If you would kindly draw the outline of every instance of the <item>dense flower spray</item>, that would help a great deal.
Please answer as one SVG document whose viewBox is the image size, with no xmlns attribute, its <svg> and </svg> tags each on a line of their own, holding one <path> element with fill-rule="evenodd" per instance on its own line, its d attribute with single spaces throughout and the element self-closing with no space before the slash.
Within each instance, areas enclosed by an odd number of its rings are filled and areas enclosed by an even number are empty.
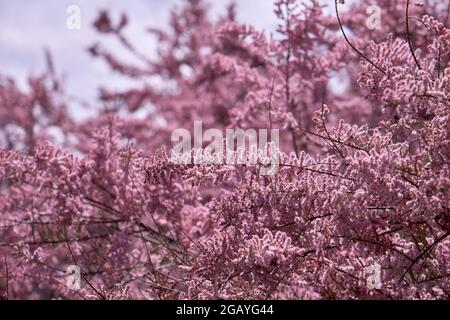
<svg viewBox="0 0 450 320">
<path fill-rule="evenodd" d="M 368 29 L 366 9 L 373 1 L 331 1 L 327 7 L 320 1 L 277 0 L 273 6 L 280 25 L 272 36 L 236 19 L 236 6 L 230 5 L 219 19 L 210 19 L 205 1 L 188 0 L 172 12 L 168 29 L 148 30 L 158 39 L 158 57 L 154 61 L 137 51 L 123 32 L 129 20 L 125 14 L 115 23 L 104 10 L 93 24 L 100 34 L 112 35 L 142 63 L 130 66 L 98 42 L 89 49 L 93 56 L 104 60 L 114 71 L 142 85 L 119 92 L 101 88 L 101 107 L 96 116 L 81 122 L 70 118 L 70 104 L 48 58 L 48 73 L 29 80 L 30 90 L 22 92 L 10 78 L 0 77 L 0 292 L 3 299 L 39 298 L 130 299 L 450 299 L 450 35 L 447 6 L 441 1 L 378 1 L 382 28 Z M 176 165 L 170 161 L 171 133 L 178 128 L 193 130 L 193 121 L 202 121 L 205 129 L 250 128 L 280 129 L 280 167 L 276 175 L 259 175 L 261 163 L 238 165 L 201 163 Z M 81 287 L 74 290 L 66 281 L 66 267 L 75 265 L 80 269 Z M 369 286 L 367 272 L 375 267 L 380 267 L 376 286 Z"/>
</svg>

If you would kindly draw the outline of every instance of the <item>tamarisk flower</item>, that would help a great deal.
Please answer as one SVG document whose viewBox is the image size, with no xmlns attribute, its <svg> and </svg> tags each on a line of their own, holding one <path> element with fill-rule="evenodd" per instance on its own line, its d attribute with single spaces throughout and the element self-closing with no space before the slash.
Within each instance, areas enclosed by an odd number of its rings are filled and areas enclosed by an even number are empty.
<svg viewBox="0 0 450 320">
<path fill-rule="evenodd" d="M 410 5 L 405 16 L 405 2 L 380 0 L 382 29 L 366 29 L 366 9 L 372 2 L 335 1 L 326 11 L 321 1 L 276 0 L 273 8 L 279 24 L 274 35 L 237 20 L 238 6 L 231 5 L 216 19 L 211 19 L 205 1 L 187 0 L 171 13 L 167 28 L 147 30 L 158 40 L 157 58 L 150 59 L 136 49 L 125 33 L 129 19 L 124 13 L 117 22 L 104 10 L 93 25 L 100 34 L 113 36 L 135 58 L 136 64 L 126 61 L 99 41 L 90 48 L 91 55 L 104 60 L 112 70 L 137 84 L 126 89 L 99 88 L 101 108 L 89 119 L 76 122 L 66 110 L 72 108 L 70 99 L 66 99 L 52 68 L 42 77 L 30 78 L 30 91 L 20 90 L 13 80 L 0 76 L 0 297 L 24 299 L 76 298 L 98 299 L 448 299 L 450 256 L 450 104 L 449 29 L 445 22 L 447 11 L 437 0 L 422 6 Z M 194 121 L 201 121 L 206 129 L 279 129 L 279 171 L 273 176 L 260 175 L 261 163 L 213 163 L 201 158 L 194 163 L 173 163 L 170 156 L 172 130 L 184 128 L 192 134 Z M 73 291 L 64 284 L 68 265 L 80 268 L 81 288 Z M 379 266 L 380 286 L 368 286 L 367 271 Z M 56 127 L 60 139 L 51 136 Z"/>
</svg>

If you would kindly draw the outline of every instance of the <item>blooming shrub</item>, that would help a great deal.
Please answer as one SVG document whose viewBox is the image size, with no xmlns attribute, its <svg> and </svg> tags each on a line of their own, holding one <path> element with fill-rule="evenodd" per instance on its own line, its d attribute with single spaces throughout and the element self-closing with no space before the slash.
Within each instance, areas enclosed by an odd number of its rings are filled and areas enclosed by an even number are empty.
<svg viewBox="0 0 450 320">
<path fill-rule="evenodd" d="M 274 8 L 280 24 L 274 37 L 236 20 L 236 6 L 230 5 L 221 18 L 210 20 L 205 2 L 198 0 L 188 0 L 172 13 L 168 30 L 149 30 L 159 41 L 158 57 L 154 61 L 137 51 L 123 33 L 129 19 L 124 15 L 116 24 L 105 10 L 93 24 L 100 34 L 113 36 L 142 63 L 138 66 L 127 64 L 98 42 L 89 49 L 93 56 L 104 60 L 114 71 L 143 85 L 119 92 L 101 88 L 101 107 L 95 117 L 76 122 L 69 113 L 71 101 L 65 96 L 50 60 L 48 73 L 29 80 L 30 90 L 22 92 L 10 78 L 0 77 L 0 291 L 4 299 L 37 298 L 112 299 L 448 299 L 450 294 L 450 33 L 447 6 L 440 1 L 376 1 L 381 10 L 382 29 L 369 30 L 366 26 L 368 0 L 344 4 L 336 0 L 326 11 L 320 1 L 275 0 Z M 171 132 L 179 127 L 191 130 L 196 120 L 201 120 L 205 128 L 276 128 L 280 130 L 280 167 L 276 175 L 259 175 L 261 164 L 243 165 L 213 164 L 174 164 L 170 162 Z M 67 265 L 80 267 L 82 287 L 76 291 L 65 283 Z M 368 288 L 366 270 L 377 263 L 382 269 L 378 287 Z M 146 116 L 135 116 L 144 109 Z"/>
</svg>

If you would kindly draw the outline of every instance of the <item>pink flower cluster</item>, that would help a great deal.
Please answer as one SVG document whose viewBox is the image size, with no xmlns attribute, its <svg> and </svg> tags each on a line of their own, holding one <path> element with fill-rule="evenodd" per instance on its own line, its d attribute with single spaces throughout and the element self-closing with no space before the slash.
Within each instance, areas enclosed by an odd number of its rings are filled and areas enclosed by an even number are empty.
<svg viewBox="0 0 450 320">
<path fill-rule="evenodd" d="M 104 60 L 114 71 L 142 85 L 118 92 L 101 87 L 97 116 L 79 122 L 70 116 L 72 102 L 66 95 L 48 57 L 49 71 L 40 77 L 29 79 L 30 89 L 23 92 L 11 79 L 0 76 L 0 297 L 6 299 L 450 299 L 450 35 L 447 7 L 441 1 L 423 0 L 420 6 L 408 1 L 377 0 L 381 9 L 382 29 L 369 30 L 365 25 L 366 9 L 373 1 L 343 4 L 340 0 L 327 9 L 318 1 L 276 0 L 274 8 L 279 24 L 275 37 L 236 20 L 236 6 L 230 5 L 218 19 L 210 19 L 205 1 L 188 0 L 172 12 L 167 30 L 149 30 L 158 40 L 158 58 L 153 60 L 138 51 L 124 34 L 129 19 L 124 14 L 116 24 L 105 10 L 94 24 L 99 33 L 114 36 L 141 64 L 130 65 L 98 42 L 89 49 L 93 56 Z M 280 130 L 280 167 L 276 176 L 259 175 L 260 164 L 231 165 L 191 164 L 175 165 L 168 160 L 172 131 L 177 128 L 193 129 L 193 122 L 201 120 L 207 128 L 276 128 Z M 73 264 L 81 269 L 81 288 L 75 291 L 66 284 L 66 267 Z M 369 289 L 366 270 L 376 264 L 381 267 L 378 287 Z"/>
</svg>

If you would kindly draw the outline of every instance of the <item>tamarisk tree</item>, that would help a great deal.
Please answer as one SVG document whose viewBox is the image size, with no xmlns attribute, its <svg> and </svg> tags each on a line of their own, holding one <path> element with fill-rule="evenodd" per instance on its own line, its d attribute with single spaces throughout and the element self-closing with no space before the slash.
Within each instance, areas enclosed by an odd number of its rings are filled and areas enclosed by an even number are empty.
<svg viewBox="0 0 450 320">
<path fill-rule="evenodd" d="M 211 19 L 205 1 L 188 0 L 172 11 L 167 29 L 148 29 L 158 44 L 157 58 L 151 59 L 137 49 L 124 33 L 129 19 L 125 14 L 116 22 L 103 10 L 93 25 L 101 36 L 113 37 L 136 58 L 136 64 L 127 63 L 100 41 L 88 49 L 94 58 L 103 60 L 116 72 L 137 85 L 124 90 L 101 87 L 96 116 L 79 122 L 71 117 L 72 100 L 67 97 L 49 59 L 48 73 L 29 79 L 29 90 L 23 92 L 10 77 L 0 76 L 0 293 L 4 299 L 322 299 L 450 299 L 450 86 L 448 8 L 445 1 L 378 1 L 382 28 L 368 29 L 366 9 L 373 1 L 336 2 L 277 0 L 273 5 L 279 23 L 274 35 L 237 20 L 237 6 L 229 5 L 217 19 Z M 170 162 L 171 134 L 177 127 L 192 131 L 194 121 L 201 121 L 206 128 L 280 129 L 279 170 L 275 175 L 259 175 L 261 164 L 174 164 Z M 80 267 L 81 289 L 74 289 L 66 284 L 66 266 Z M 367 271 L 373 269 L 379 266 L 375 287 Z"/>
</svg>

